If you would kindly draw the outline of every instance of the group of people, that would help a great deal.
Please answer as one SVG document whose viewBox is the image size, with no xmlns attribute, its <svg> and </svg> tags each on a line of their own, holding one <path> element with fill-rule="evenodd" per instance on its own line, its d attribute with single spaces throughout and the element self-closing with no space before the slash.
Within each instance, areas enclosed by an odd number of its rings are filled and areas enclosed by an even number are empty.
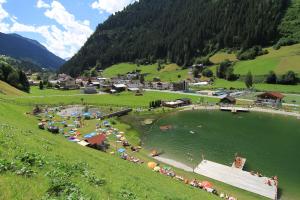
<svg viewBox="0 0 300 200">
<path fill-rule="evenodd" d="M 202 182 L 195 179 L 190 180 L 179 175 L 176 175 L 175 171 L 173 170 L 169 167 L 161 167 L 157 166 L 155 167 L 154 167 L 153 171 L 155 171 L 163 175 L 165 175 L 175 179 L 191 186 L 197 188 L 201 189 L 218 196 L 221 198 L 228 200 L 237 200 L 237 198 L 231 196 L 226 194 L 222 193 L 219 194 L 216 189 L 213 188 L 211 183 L 207 181 L 204 181 Z"/>
<path fill-rule="evenodd" d="M 145 162 L 141 160 L 140 159 L 133 156 L 131 156 L 126 153 L 122 153 L 120 157 L 124 160 L 126 160 L 132 162 L 136 164 L 142 164 Z"/>
</svg>

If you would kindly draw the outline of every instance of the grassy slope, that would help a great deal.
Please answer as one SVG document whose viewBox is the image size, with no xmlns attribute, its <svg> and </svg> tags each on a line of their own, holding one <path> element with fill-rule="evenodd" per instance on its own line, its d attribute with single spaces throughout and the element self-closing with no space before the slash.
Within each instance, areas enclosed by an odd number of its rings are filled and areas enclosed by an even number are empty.
<svg viewBox="0 0 300 200">
<path fill-rule="evenodd" d="M 217 53 L 209 59 L 214 63 L 217 64 L 227 59 L 232 61 L 236 61 L 234 68 L 234 73 L 244 75 L 251 71 L 253 75 L 265 75 L 269 73 L 269 71 L 274 70 L 278 75 L 283 74 L 290 70 L 296 71 L 295 72 L 300 74 L 300 44 L 295 44 L 297 45 L 288 46 L 280 48 L 279 50 L 275 50 L 271 47 L 266 49 L 270 52 L 267 55 L 260 56 L 253 60 L 244 61 L 240 61 L 236 60 L 235 54 L 230 54 L 222 52 Z M 216 67 L 213 67 L 214 72 Z"/>
<path fill-rule="evenodd" d="M 39 173 L 31 178 L 26 178 L 9 173 L 0 174 L 0 199 L 39 199 L 42 197 L 49 186 L 49 179 L 43 175 L 47 172 L 53 170 L 53 163 L 57 161 L 65 163 L 73 163 L 84 162 L 88 164 L 93 172 L 99 177 L 105 178 L 107 182 L 106 186 L 98 187 L 86 183 L 83 178 L 76 178 L 72 181 L 79 185 L 83 193 L 94 199 L 117 199 L 119 191 L 123 188 L 134 193 L 139 199 L 164 199 L 167 197 L 170 199 L 178 198 L 179 199 L 216 199 L 212 196 L 204 192 L 198 190 L 194 190 L 176 181 L 170 181 L 169 178 L 155 174 L 144 166 L 139 166 L 132 164 L 110 155 L 74 144 L 69 142 L 61 136 L 55 136 L 50 134 L 45 131 L 41 131 L 36 128 L 36 120 L 32 117 L 27 117 L 23 114 L 28 108 L 8 104 L 0 103 L 0 116 L 1 126 L 8 124 L 13 127 L 10 134 L 10 142 L 1 134 L 1 141 L 0 152 L 1 158 L 12 159 L 18 153 L 18 149 L 23 149 L 30 152 L 35 152 L 45 156 L 48 162 L 43 169 L 34 169 Z"/>
<path fill-rule="evenodd" d="M 13 95 L 15 96 L 24 95 L 25 93 L 21 91 L 6 83 L 2 81 L 0 81 L 0 95 Z"/>
<path fill-rule="evenodd" d="M 278 50 L 274 50 L 273 48 L 266 48 L 269 52 L 269 54 L 257 57 L 255 60 L 237 62 L 234 68 L 235 68 L 235 73 L 238 74 L 244 75 L 249 71 L 250 71 L 255 75 L 263 75 L 267 74 L 271 70 L 275 71 L 278 74 L 282 74 L 290 70 L 292 70 L 296 72 L 296 73 L 300 73 L 300 43 L 295 45 L 283 47 L 282 48 Z"/>
<path fill-rule="evenodd" d="M 178 65 L 174 64 L 165 65 L 165 68 L 159 71 L 157 71 L 157 64 L 149 65 L 143 65 L 139 67 L 138 68 L 136 64 L 124 63 L 119 63 L 121 64 L 114 65 L 104 70 L 103 75 L 105 77 L 113 77 L 118 75 L 119 74 L 124 74 L 137 70 L 141 70 L 141 73 L 148 74 L 150 74 L 145 77 L 145 80 L 153 80 L 153 78 L 158 77 L 163 81 L 174 81 L 183 80 L 187 78 L 188 78 L 188 70 L 181 70 L 181 69 Z M 178 76 L 179 75 L 182 77 L 178 78 Z"/>
<path fill-rule="evenodd" d="M 201 191 L 193 189 L 183 184 L 152 172 L 145 165 L 139 166 L 120 160 L 119 158 L 71 143 L 61 136 L 56 136 L 37 129 L 35 117 L 27 117 L 24 113 L 33 108 L 0 101 L 0 158 L 12 159 L 18 154 L 20 149 L 34 153 L 38 153 L 46 158 L 49 163 L 42 169 L 33 169 L 39 173 L 32 178 L 26 178 L 9 173 L 0 174 L 0 199 L 40 199 L 45 193 L 49 186 L 49 178 L 45 177 L 45 173 L 55 169 L 54 163 L 58 161 L 69 164 L 74 163 L 83 162 L 88 164 L 90 169 L 97 177 L 101 177 L 107 179 L 107 184 L 99 188 L 85 182 L 80 176 L 71 180 L 81 188 L 83 193 L 94 199 L 119 199 L 117 197 L 122 188 L 133 193 L 140 199 L 215 199 L 215 197 Z M 148 105 L 149 99 L 163 96 L 169 98 L 176 98 L 180 95 L 165 94 L 149 92 L 141 100 L 128 92 L 120 96 L 111 96 L 93 95 L 85 96 L 85 101 L 90 103 L 111 102 L 117 104 L 117 101 L 129 105 Z M 49 103 L 64 102 L 65 104 L 74 103 L 74 97 L 63 97 L 58 100 L 57 96 L 51 97 L 51 91 L 45 91 L 43 98 L 36 98 L 28 96 L 19 100 L 26 104 L 37 99 L 37 103 Z M 262 199 L 256 195 L 236 189 L 232 187 L 218 182 L 213 181 L 219 190 L 228 192 L 241 199 Z M 127 125 L 123 124 L 118 124 L 115 126 L 128 133 L 128 138 L 137 142 L 137 133 Z M 9 130 L 3 129 L 3 125 L 8 125 L 13 128 Z M 194 177 L 189 174 L 178 170 L 187 177 Z M 201 180 L 206 179 L 200 176 L 195 176 Z M 132 101 L 135 99 L 139 99 L 139 101 Z"/>
<path fill-rule="evenodd" d="M 225 60 L 236 61 L 237 61 L 236 55 L 233 53 L 219 52 L 215 54 L 211 57 L 210 56 L 210 61 L 215 64 L 218 64 Z"/>
</svg>

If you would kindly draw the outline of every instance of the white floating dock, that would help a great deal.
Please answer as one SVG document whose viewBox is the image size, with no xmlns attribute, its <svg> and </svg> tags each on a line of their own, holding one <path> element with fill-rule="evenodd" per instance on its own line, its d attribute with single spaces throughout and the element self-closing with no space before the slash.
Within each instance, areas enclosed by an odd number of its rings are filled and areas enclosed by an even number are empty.
<svg viewBox="0 0 300 200">
<path fill-rule="evenodd" d="M 220 107 L 220 110 L 223 111 L 240 112 L 250 112 L 250 109 L 241 107 Z"/>
<path fill-rule="evenodd" d="M 237 168 L 231 167 L 213 162 L 207 160 L 203 160 L 196 168 L 194 172 L 199 174 L 210 178 L 233 186 L 251 192 L 255 193 L 268 198 L 276 200 L 277 198 L 277 187 L 276 182 L 266 177 L 259 177 L 250 173 Z M 268 180 L 271 180 L 271 187 L 268 183 Z"/>
</svg>

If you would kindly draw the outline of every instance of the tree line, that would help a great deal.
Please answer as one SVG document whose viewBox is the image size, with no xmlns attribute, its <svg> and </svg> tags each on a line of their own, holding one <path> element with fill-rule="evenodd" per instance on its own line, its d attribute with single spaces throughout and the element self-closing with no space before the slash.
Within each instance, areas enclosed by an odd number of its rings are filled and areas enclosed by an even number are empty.
<svg viewBox="0 0 300 200">
<path fill-rule="evenodd" d="M 28 92 L 30 91 L 30 85 L 26 75 L 22 70 L 18 69 L 16 69 L 8 64 L 0 61 L 0 80 L 1 80 L 23 91 Z"/>
</svg>

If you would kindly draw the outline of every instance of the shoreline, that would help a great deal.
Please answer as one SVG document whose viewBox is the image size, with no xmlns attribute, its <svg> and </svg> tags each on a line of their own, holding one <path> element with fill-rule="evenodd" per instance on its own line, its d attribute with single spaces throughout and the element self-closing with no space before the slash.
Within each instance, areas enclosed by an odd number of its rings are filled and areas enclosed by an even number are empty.
<svg viewBox="0 0 300 200">
<path fill-rule="evenodd" d="M 181 169 L 188 172 L 192 172 L 194 171 L 193 168 L 181 162 L 168 158 L 161 156 L 157 156 L 152 158 L 164 164 L 166 164 L 176 168 Z"/>
<path fill-rule="evenodd" d="M 280 110 L 269 109 L 257 107 L 250 107 L 252 108 L 248 108 L 250 112 L 259 112 L 264 113 L 275 114 L 289 116 L 293 117 L 300 118 L 300 113 L 293 112 L 289 112 Z M 196 106 L 191 105 L 191 106 L 184 107 L 181 111 L 199 110 L 220 110 L 220 107 L 218 106 L 200 106 L 194 105 Z"/>
</svg>

